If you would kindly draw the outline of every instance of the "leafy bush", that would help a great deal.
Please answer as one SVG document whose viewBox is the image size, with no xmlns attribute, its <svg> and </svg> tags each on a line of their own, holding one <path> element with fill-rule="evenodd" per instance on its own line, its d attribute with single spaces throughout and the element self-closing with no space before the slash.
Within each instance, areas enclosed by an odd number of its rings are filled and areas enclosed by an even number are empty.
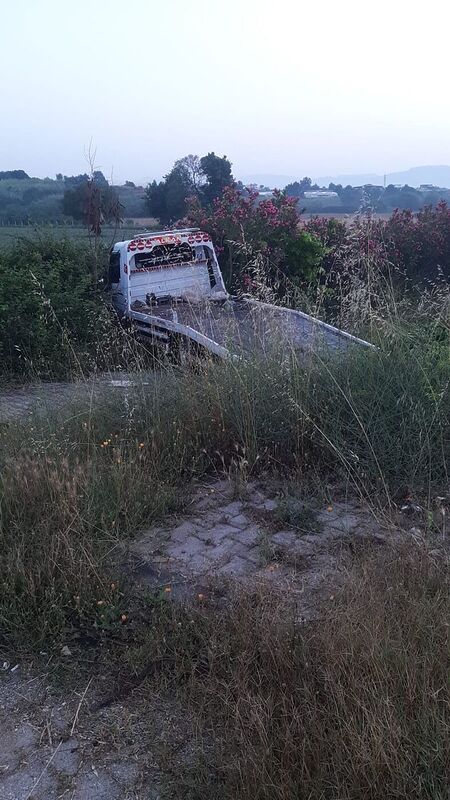
<svg viewBox="0 0 450 800">
<path fill-rule="evenodd" d="M 444 201 L 435 207 L 427 206 L 416 214 L 408 210 L 396 210 L 387 221 L 369 217 L 359 217 L 347 225 L 336 220 L 328 220 L 317 217 L 305 223 L 304 228 L 319 238 L 327 252 L 323 266 L 333 285 L 349 274 L 359 274 L 367 279 L 367 263 L 376 264 L 379 272 L 390 279 L 402 291 L 418 286 L 423 287 L 443 280 L 448 282 L 450 278 L 450 209 Z"/>
<path fill-rule="evenodd" d="M 106 335 L 111 329 L 111 319 L 93 279 L 94 257 L 91 251 L 66 239 L 41 239 L 34 241 L 20 240 L 11 249 L 0 251 L 0 360 L 2 373 L 32 373 L 41 377 L 63 375 L 77 373 L 94 362 L 97 355 L 101 353 L 107 341 Z"/>
<path fill-rule="evenodd" d="M 311 232 L 298 230 L 299 217 L 296 207 L 296 199 L 276 191 L 272 199 L 260 199 L 257 191 L 242 192 L 236 187 L 227 187 L 219 199 L 215 200 L 211 210 L 202 208 L 195 198 L 191 200 L 188 212 L 188 222 L 196 224 L 210 233 L 216 245 L 226 281 L 231 290 L 242 289 L 256 293 L 260 287 L 274 291 L 279 296 L 284 296 L 294 288 L 317 281 L 324 250 L 318 238 Z"/>
</svg>

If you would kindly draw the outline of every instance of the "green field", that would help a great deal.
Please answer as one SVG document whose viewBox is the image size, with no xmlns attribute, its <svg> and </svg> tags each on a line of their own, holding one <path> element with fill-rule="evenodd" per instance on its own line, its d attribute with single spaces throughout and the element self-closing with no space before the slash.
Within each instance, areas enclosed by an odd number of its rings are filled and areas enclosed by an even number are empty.
<svg viewBox="0 0 450 800">
<path fill-rule="evenodd" d="M 20 239 L 33 240 L 47 236 L 62 238 L 65 237 L 78 241 L 87 243 L 89 239 L 86 227 L 67 224 L 60 224 L 58 225 L 24 225 L 0 226 L 0 248 L 3 249 L 12 245 Z M 124 225 L 118 228 L 111 226 L 103 226 L 101 239 L 108 245 L 112 245 L 114 242 L 125 240 L 132 238 L 138 233 L 148 229 L 141 225 L 129 226 Z"/>
</svg>

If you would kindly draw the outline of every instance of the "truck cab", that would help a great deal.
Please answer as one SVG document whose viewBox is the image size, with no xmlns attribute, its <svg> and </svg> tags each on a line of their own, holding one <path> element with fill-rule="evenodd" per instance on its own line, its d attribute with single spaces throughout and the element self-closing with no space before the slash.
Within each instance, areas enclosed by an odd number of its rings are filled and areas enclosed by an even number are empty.
<svg viewBox="0 0 450 800">
<path fill-rule="evenodd" d="M 110 252 L 109 273 L 113 306 L 120 317 L 126 317 L 132 309 L 138 309 L 140 305 L 158 305 L 159 302 L 180 301 L 198 302 L 202 300 L 223 300 L 227 298 L 227 294 L 211 238 L 208 234 L 197 229 L 183 229 L 179 230 L 145 232 L 133 239 L 116 243 Z"/>
</svg>

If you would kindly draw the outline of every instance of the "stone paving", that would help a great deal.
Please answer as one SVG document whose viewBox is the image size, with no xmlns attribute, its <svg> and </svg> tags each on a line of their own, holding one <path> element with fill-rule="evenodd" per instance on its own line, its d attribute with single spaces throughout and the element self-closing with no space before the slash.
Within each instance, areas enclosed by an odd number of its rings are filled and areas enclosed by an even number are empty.
<svg viewBox="0 0 450 800">
<path fill-rule="evenodd" d="M 197 487 L 192 501 L 183 517 L 177 517 L 143 532 L 131 545 L 131 571 L 144 584 L 163 589 L 168 587 L 175 597 L 184 597 L 213 581 L 218 582 L 231 579 L 239 581 L 277 581 L 289 586 L 292 591 L 304 596 L 307 606 L 313 594 L 338 579 L 339 573 L 354 551 L 357 542 L 371 546 L 394 534 L 381 526 L 368 511 L 353 504 L 340 501 L 325 505 L 318 503 L 313 509 L 294 498 L 291 503 L 298 506 L 296 524 L 285 525 L 282 513 L 283 499 L 254 483 L 248 484 L 243 498 L 236 497 L 234 486 L 227 481 L 217 480 Z"/>
<path fill-rule="evenodd" d="M 127 704 L 116 703 L 113 708 L 91 714 L 88 709 L 92 698 L 90 684 L 62 692 L 49 685 L 46 674 L 29 676 L 20 664 L 14 673 L 2 673 L 0 664 L 0 800 L 129 800 L 160 800 L 160 778 L 152 746 L 152 738 L 164 738 L 169 735 L 176 709 L 156 698 L 143 715 L 143 703 L 133 697 L 127 698 Z"/>
</svg>

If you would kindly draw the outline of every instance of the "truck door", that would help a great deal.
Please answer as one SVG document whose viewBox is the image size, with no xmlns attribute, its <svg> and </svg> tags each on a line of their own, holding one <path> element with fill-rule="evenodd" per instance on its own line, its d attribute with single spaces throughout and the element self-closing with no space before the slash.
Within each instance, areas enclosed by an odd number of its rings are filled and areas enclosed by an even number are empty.
<svg viewBox="0 0 450 800">
<path fill-rule="evenodd" d="M 121 255 L 120 251 L 111 251 L 109 261 L 109 283 L 112 293 L 112 303 L 117 313 L 121 316 L 125 313 L 126 307 L 126 295 L 121 272 Z"/>
</svg>

